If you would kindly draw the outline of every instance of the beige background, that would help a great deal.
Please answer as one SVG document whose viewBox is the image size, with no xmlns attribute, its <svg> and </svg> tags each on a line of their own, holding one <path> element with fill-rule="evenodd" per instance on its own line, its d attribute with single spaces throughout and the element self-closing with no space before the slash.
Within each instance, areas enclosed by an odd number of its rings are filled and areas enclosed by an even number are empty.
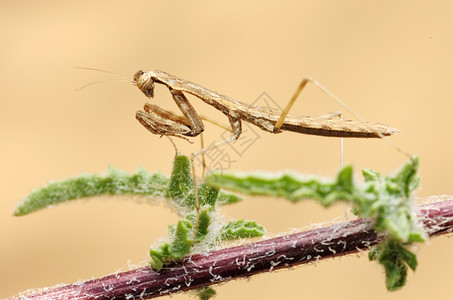
<svg viewBox="0 0 453 300">
<path fill-rule="evenodd" d="M 453 8 L 450 1 L 194 1 L 5 1 L 0 3 L 0 139 L 1 178 L 0 183 L 0 297 L 12 296 L 24 290 L 97 277 L 128 268 L 128 264 L 144 264 L 148 257 L 148 247 L 160 237 L 167 235 L 166 226 L 176 221 L 176 216 L 165 207 L 140 205 L 125 198 L 78 201 L 18 218 L 11 215 L 15 204 L 32 189 L 42 186 L 49 180 L 59 180 L 85 172 L 102 172 L 110 165 L 131 172 L 141 165 L 149 170 L 169 173 L 174 152 L 169 142 L 147 132 L 133 117 L 146 100 L 136 88 L 121 82 L 106 82 L 78 92 L 73 91 L 88 82 L 116 78 L 107 74 L 72 69 L 76 66 L 97 67 L 123 74 L 130 78 L 139 69 L 161 69 L 252 104 L 265 90 L 280 106 L 284 105 L 303 76 L 312 76 L 332 90 L 367 120 L 385 123 L 400 129 L 402 133 L 391 139 L 407 151 L 420 154 L 422 183 L 418 196 L 422 199 L 430 195 L 453 194 L 451 165 L 453 93 Z M 407 286 L 401 292 L 389 293 L 385 290 L 383 271 L 363 255 L 345 257 L 228 283 L 218 287 L 218 299 L 396 299 L 421 299 L 432 295 L 439 299 L 451 299 L 452 257 L 453 240 L 442 236 L 419 248 L 419 270 L 409 275 Z M 288 133 L 277 135 L 259 132 L 261 138 L 240 157 L 226 147 L 234 162 L 230 167 L 235 170 L 270 170 L 293 169 L 300 172 L 333 176 L 339 165 L 339 140 Z M 333 219 L 344 214 L 342 204 L 326 210 L 310 201 L 293 206 L 280 199 L 249 198 L 244 203 L 222 209 L 224 213 L 234 218 L 255 219 L 275 233 Z M 354 164 L 357 169 L 370 166 L 388 174 L 407 159 L 383 142 L 376 140 L 346 140 L 345 145 L 345 162 Z M 317 115 L 341 108 L 311 85 L 293 109 L 298 114 Z M 154 102 L 176 111 L 167 90 L 159 86 Z M 197 99 L 191 98 L 197 109 L 227 124 L 226 118 Z M 222 130 L 207 124 L 207 143 L 218 140 Z M 188 154 L 200 147 L 180 140 L 177 144 L 181 152 Z M 173 299 L 189 299 L 189 295 L 177 295 Z"/>
</svg>

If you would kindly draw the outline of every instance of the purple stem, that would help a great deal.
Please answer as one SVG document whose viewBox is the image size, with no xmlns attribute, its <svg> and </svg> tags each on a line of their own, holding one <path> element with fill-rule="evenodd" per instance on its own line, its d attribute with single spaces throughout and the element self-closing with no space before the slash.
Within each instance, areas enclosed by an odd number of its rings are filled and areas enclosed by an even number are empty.
<svg viewBox="0 0 453 300">
<path fill-rule="evenodd" d="M 115 274 L 96 279 L 55 288 L 16 298 L 17 299 L 109 299 L 152 298 L 202 287 L 277 269 L 286 268 L 326 258 L 340 256 L 368 249 L 380 242 L 380 238 L 370 226 L 368 221 L 361 219 L 336 224 L 299 233 L 283 236 L 249 244 L 191 256 L 167 266 L 158 272 L 146 267 Z M 420 206 L 420 219 L 424 224 L 426 232 L 431 236 L 443 234 L 453 231 L 453 197 L 448 200 Z"/>
</svg>

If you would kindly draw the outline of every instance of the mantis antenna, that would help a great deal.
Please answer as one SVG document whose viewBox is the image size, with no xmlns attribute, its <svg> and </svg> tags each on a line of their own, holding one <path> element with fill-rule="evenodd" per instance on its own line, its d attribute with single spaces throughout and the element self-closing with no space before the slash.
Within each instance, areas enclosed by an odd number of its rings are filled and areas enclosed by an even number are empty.
<svg viewBox="0 0 453 300">
<path fill-rule="evenodd" d="M 86 67 L 76 67 L 78 66 L 74 67 L 74 68 L 78 69 L 96 71 L 114 75 L 121 78 L 104 80 L 92 82 L 84 85 L 79 88 L 76 88 L 75 91 L 77 92 L 87 87 L 97 84 L 105 82 L 118 81 L 125 81 L 131 83 L 132 85 L 136 85 L 134 81 L 129 79 L 129 78 L 120 74 L 105 70 L 101 69 Z"/>
</svg>

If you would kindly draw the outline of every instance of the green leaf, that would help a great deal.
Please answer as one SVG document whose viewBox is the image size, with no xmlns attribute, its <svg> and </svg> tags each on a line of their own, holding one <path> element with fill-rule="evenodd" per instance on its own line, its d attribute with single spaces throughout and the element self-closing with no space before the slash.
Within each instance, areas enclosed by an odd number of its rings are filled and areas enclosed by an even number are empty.
<svg viewBox="0 0 453 300">
<path fill-rule="evenodd" d="M 233 204 L 239 202 L 243 200 L 240 196 L 234 194 L 221 191 L 220 192 L 218 198 L 215 202 L 219 205 L 228 205 Z"/>
<path fill-rule="evenodd" d="M 168 262 L 172 257 L 171 255 L 170 244 L 166 242 L 163 242 L 158 248 L 154 248 L 150 250 L 150 255 L 151 259 L 150 262 L 150 266 L 154 269 L 158 271 L 162 269 L 164 262 Z"/>
<path fill-rule="evenodd" d="M 62 181 L 52 182 L 41 188 L 33 191 L 20 202 L 15 209 L 14 215 L 19 216 L 23 215 L 51 206 L 77 199 L 105 195 L 142 195 L 156 197 L 161 197 L 165 196 L 168 178 L 161 173 L 149 174 L 145 169 L 140 169 L 134 174 L 128 174 L 110 167 L 106 176 L 84 174 L 78 177 L 68 179 Z"/>
<path fill-rule="evenodd" d="M 186 255 L 190 253 L 191 243 L 191 239 L 189 238 L 190 230 L 192 226 L 191 222 L 185 220 L 181 220 L 174 226 L 170 226 L 169 229 L 170 234 L 172 235 L 170 243 L 164 242 L 156 248 L 152 248 L 150 251 L 150 258 L 151 256 L 150 264 L 152 268 L 158 271 L 162 268 L 164 264 L 176 259 L 179 259 Z"/>
<path fill-rule="evenodd" d="M 259 237 L 263 236 L 266 232 L 263 226 L 259 225 L 255 221 L 237 220 L 230 222 L 220 230 L 219 234 L 217 238 L 220 241 L 232 240 L 237 239 L 246 238 Z"/>
<path fill-rule="evenodd" d="M 200 185 L 197 190 L 200 208 L 197 232 L 193 232 L 196 228 L 196 222 L 197 218 L 194 204 L 193 183 L 189 159 L 184 156 L 176 156 L 173 171 L 169 182 L 167 195 L 175 203 L 186 208 L 186 213 L 183 220 L 179 221 L 177 225 L 169 227 L 169 234 L 171 238 L 170 244 L 165 242 L 150 251 L 151 260 L 150 264 L 152 268 L 159 270 L 167 263 L 173 260 L 179 259 L 189 254 L 193 245 L 203 242 L 209 232 L 209 227 L 214 220 L 216 199 L 219 195 L 219 189 L 205 184 Z"/>
<path fill-rule="evenodd" d="M 412 242 L 421 242 L 426 239 L 426 235 L 416 219 L 416 215 L 413 209 L 414 205 L 411 198 L 411 192 L 415 190 L 419 183 L 417 172 L 419 163 L 418 157 L 412 157 L 395 175 L 382 176 L 379 172 L 366 168 L 362 172 L 366 182 L 363 186 L 354 184 L 352 166 L 346 166 L 340 170 L 335 180 L 330 182 L 316 177 L 305 178 L 291 173 L 274 176 L 266 174 L 240 174 L 220 172 L 210 173 L 206 178 L 206 182 L 216 187 L 252 195 L 277 196 L 283 197 L 292 202 L 310 198 L 318 200 L 323 206 L 328 206 L 339 200 L 351 202 L 354 206 L 354 211 L 357 215 L 373 220 L 373 228 L 384 236 L 384 242 L 382 247 L 370 252 L 370 257 L 378 260 L 385 267 L 387 286 L 389 290 L 394 290 L 403 286 L 406 279 L 408 266 L 415 270 L 416 262 L 416 256 L 405 248 Z"/>
<path fill-rule="evenodd" d="M 167 195 L 173 202 L 180 206 L 188 208 L 194 208 L 193 180 L 191 175 L 189 157 L 178 155 L 175 157 L 173 169 L 168 186 Z"/>
<path fill-rule="evenodd" d="M 199 203 L 201 207 L 207 205 L 213 207 L 215 206 L 217 198 L 219 193 L 219 189 L 213 187 L 204 183 L 197 189 L 199 199 Z"/>
<path fill-rule="evenodd" d="M 286 198 L 292 202 L 297 202 L 303 199 L 313 198 L 321 202 L 322 205 L 328 206 L 338 199 L 350 199 L 353 188 L 352 171 L 352 166 L 346 166 L 338 173 L 336 181 L 330 182 L 316 178 L 309 178 L 305 179 L 294 174 L 284 174 L 279 176 L 264 174 L 254 174 L 248 175 L 220 172 L 212 172 L 205 178 L 205 182 L 213 186 L 237 192 L 253 195 L 277 196 Z"/>
<path fill-rule="evenodd" d="M 214 210 L 211 208 L 209 209 L 204 209 L 200 211 L 199 219 L 199 223 L 198 230 L 196 234 L 194 242 L 196 243 L 200 243 L 206 236 L 209 232 L 209 226 L 211 223 L 211 218 L 209 214 L 209 210 Z"/>
<path fill-rule="evenodd" d="M 409 197 L 411 192 L 415 190 L 418 186 L 419 182 L 419 177 L 417 173 L 418 168 L 419 164 L 419 157 L 415 156 L 401 168 L 400 172 L 397 173 L 392 179 L 400 186 L 403 193 L 406 197 Z"/>
<path fill-rule="evenodd" d="M 373 181 L 380 177 L 380 173 L 376 171 L 371 169 L 365 168 L 366 169 L 362 169 L 362 174 L 364 178 L 365 182 L 372 181 Z"/>
<path fill-rule="evenodd" d="M 171 243 L 170 251 L 172 258 L 178 259 L 190 253 L 191 243 L 192 242 L 189 237 L 189 233 L 192 228 L 192 223 L 185 220 L 180 220 L 177 224 L 173 239 Z"/>
<path fill-rule="evenodd" d="M 208 300 L 216 295 L 216 291 L 213 288 L 209 287 L 202 287 L 196 289 L 196 292 L 200 300 Z"/>
<path fill-rule="evenodd" d="M 379 245 L 375 246 L 369 251 L 369 260 L 376 260 L 384 266 L 386 275 L 386 285 L 388 290 L 393 291 L 397 290 L 404 286 L 407 278 L 407 270 L 408 266 L 415 271 L 417 264 L 416 255 L 409 250 L 399 242 L 391 239 L 387 239 Z"/>
<path fill-rule="evenodd" d="M 180 208 L 179 212 L 183 217 L 177 224 L 169 226 L 169 240 L 150 250 L 150 266 L 158 271 L 167 263 L 173 260 L 179 259 L 189 254 L 194 244 L 204 243 L 203 248 L 208 249 L 217 236 L 211 236 L 209 241 L 204 241 L 209 233 L 211 224 L 216 220 L 215 206 L 218 198 L 219 204 L 224 205 L 238 202 L 242 200 L 239 196 L 229 193 L 221 192 L 216 188 L 206 184 L 202 184 L 197 188 L 200 207 L 198 230 L 194 233 L 196 222 L 195 199 L 189 157 L 177 155 L 174 161 L 173 169 L 170 179 L 160 173 L 152 174 L 143 169 L 139 169 L 136 173 L 130 174 L 110 168 L 106 176 L 92 175 L 85 174 L 78 177 L 51 183 L 46 186 L 31 193 L 18 205 L 15 211 L 15 215 L 23 215 L 45 207 L 76 199 L 104 195 L 142 195 L 156 197 L 167 197 Z M 250 226 L 248 235 L 253 237 L 257 235 Z M 247 233 L 245 225 L 243 231 L 239 236 L 246 237 Z M 256 226 L 255 230 L 264 232 L 264 228 Z M 204 295 L 208 296 L 211 290 L 205 290 Z"/>
</svg>

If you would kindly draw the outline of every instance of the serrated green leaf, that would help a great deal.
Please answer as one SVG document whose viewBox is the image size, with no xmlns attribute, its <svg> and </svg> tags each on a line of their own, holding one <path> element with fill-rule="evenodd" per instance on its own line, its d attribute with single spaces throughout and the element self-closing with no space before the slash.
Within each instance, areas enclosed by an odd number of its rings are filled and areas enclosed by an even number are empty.
<svg viewBox="0 0 453 300">
<path fill-rule="evenodd" d="M 164 262 L 167 262 L 172 259 L 170 247 L 170 243 L 164 242 L 158 248 L 154 248 L 150 250 L 150 256 L 151 258 L 150 262 L 150 266 L 154 269 L 158 271 L 162 269 Z"/>
<path fill-rule="evenodd" d="M 181 155 L 177 155 L 174 161 L 173 170 L 168 184 L 167 195 L 171 200 L 179 206 L 189 208 L 193 208 L 194 204 L 193 184 L 193 180 L 191 175 L 189 158 Z"/>
<path fill-rule="evenodd" d="M 225 191 L 220 191 L 217 199 L 216 202 L 219 205 L 228 205 L 233 204 L 239 202 L 243 200 L 242 197 L 239 196 L 231 193 L 223 192 Z"/>
<path fill-rule="evenodd" d="M 364 178 L 365 182 L 376 180 L 376 178 L 380 177 L 380 173 L 374 170 L 367 168 L 363 169 L 362 170 L 362 174 Z"/>
<path fill-rule="evenodd" d="M 253 195 L 278 196 L 283 197 L 293 202 L 308 198 L 316 199 L 324 206 L 330 205 L 338 200 L 353 202 L 354 209 L 359 216 L 374 220 L 373 226 L 376 231 L 384 234 L 384 242 L 390 240 L 391 244 L 385 244 L 385 248 L 376 248 L 380 251 L 370 252 L 370 257 L 378 260 L 385 267 L 387 286 L 389 290 L 395 290 L 404 285 L 407 275 L 407 267 L 416 266 L 416 256 L 402 246 L 414 242 L 420 242 L 425 240 L 426 236 L 421 226 L 417 223 L 410 196 L 411 192 L 418 186 L 419 178 L 417 174 L 418 164 L 418 157 L 413 157 L 394 175 L 382 176 L 379 172 L 368 169 L 362 171 L 366 182 L 364 186 L 356 185 L 352 179 L 352 167 L 348 166 L 341 169 L 335 181 L 330 182 L 312 177 L 305 179 L 303 177 L 292 174 L 285 174 L 278 176 L 271 176 L 263 174 L 239 175 L 232 173 L 212 173 L 207 176 L 206 182 L 216 187 Z"/>
<path fill-rule="evenodd" d="M 163 197 L 166 192 L 166 186 L 168 182 L 168 178 L 161 173 L 149 174 L 145 169 L 140 169 L 134 174 L 128 174 L 110 167 L 106 176 L 84 174 L 78 177 L 66 179 L 62 181 L 52 182 L 41 188 L 33 191 L 22 200 L 15 209 L 14 215 L 19 216 L 27 214 L 41 209 L 47 207 L 73 200 L 90 197 L 106 195 L 143 195 L 157 197 Z"/>
<path fill-rule="evenodd" d="M 215 296 L 216 295 L 216 291 L 213 288 L 209 287 L 202 287 L 196 289 L 196 292 L 200 300 L 208 300 Z"/>
<path fill-rule="evenodd" d="M 277 176 L 262 174 L 238 175 L 233 173 L 217 172 L 212 172 L 205 178 L 205 182 L 213 186 L 237 192 L 253 195 L 262 195 L 283 197 L 293 202 L 299 201 L 303 199 L 313 198 L 319 201 L 325 206 L 332 204 L 335 200 L 342 199 L 350 199 L 353 187 L 352 174 L 352 166 L 346 166 L 338 173 L 336 181 L 330 182 L 316 178 L 303 179 L 302 177 L 291 174 L 285 174 Z"/>
<path fill-rule="evenodd" d="M 369 253 L 369 260 L 376 260 L 384 266 L 386 275 L 386 285 L 388 290 L 393 291 L 397 290 L 404 286 L 407 276 L 407 270 L 408 266 L 415 271 L 417 264 L 416 255 L 407 249 L 407 246 L 402 245 L 399 241 L 388 239 L 378 245 L 373 247 L 372 248 Z"/>
<path fill-rule="evenodd" d="M 76 199 L 109 194 L 120 195 L 145 195 L 170 198 L 172 202 L 182 209 L 179 213 L 183 214 L 184 218 L 174 225 L 169 226 L 169 241 L 162 243 L 158 246 L 150 249 L 150 264 L 153 269 L 159 270 L 167 263 L 190 254 L 193 244 L 202 243 L 209 233 L 209 228 L 215 217 L 215 205 L 218 197 L 220 204 L 230 204 L 240 201 L 241 197 L 228 193 L 219 193 L 218 189 L 206 184 L 200 185 L 197 190 L 199 199 L 200 211 L 198 229 L 194 234 L 196 219 L 196 214 L 194 204 L 193 182 L 189 159 L 178 154 L 175 158 L 171 179 L 159 173 L 151 174 L 141 168 L 134 174 L 128 174 L 110 167 L 106 176 L 92 175 L 85 174 L 78 177 L 58 182 L 51 183 L 45 187 L 31 193 L 19 204 L 15 211 L 15 215 L 22 215 L 44 207 L 49 206 Z M 212 240 L 205 243 L 207 247 Z M 209 290 L 203 294 L 208 295 Z"/>
<path fill-rule="evenodd" d="M 197 190 L 199 199 L 199 205 L 202 206 L 208 205 L 212 207 L 214 207 L 219 193 L 219 189 L 213 187 L 204 183 L 202 184 L 201 184 Z"/>
<path fill-rule="evenodd" d="M 243 238 L 262 237 L 266 232 L 263 226 L 260 225 L 253 221 L 239 220 L 230 222 L 220 230 L 218 237 L 217 236 L 218 241 L 222 241 L 239 239 Z"/>
<path fill-rule="evenodd" d="M 171 226 L 169 230 L 171 234 L 171 243 L 165 242 L 161 243 L 159 246 L 150 250 L 150 258 L 151 256 L 150 264 L 152 268 L 159 271 L 163 266 L 165 264 L 173 260 L 179 259 L 184 256 L 190 253 L 191 243 L 191 239 L 189 238 L 190 230 L 192 226 L 191 222 L 184 220 L 180 220 L 175 226 Z"/>
<path fill-rule="evenodd" d="M 194 242 L 197 243 L 201 242 L 206 236 L 209 232 L 209 226 L 211 223 L 211 218 L 209 214 L 208 210 L 212 210 L 212 208 L 210 209 L 204 209 L 200 211 L 199 220 L 199 224 L 197 233 Z"/>
<path fill-rule="evenodd" d="M 192 223 L 185 220 L 180 220 L 177 224 L 171 245 L 170 250 L 172 258 L 178 259 L 190 253 L 191 244 L 192 240 L 189 237 L 190 231 L 192 228 Z"/>
<path fill-rule="evenodd" d="M 406 197 L 409 197 L 411 192 L 417 188 L 419 183 L 419 178 L 417 172 L 419 164 L 419 158 L 416 156 L 412 158 L 411 157 L 410 161 L 405 164 L 397 174 L 393 177 L 400 187 Z"/>
</svg>

